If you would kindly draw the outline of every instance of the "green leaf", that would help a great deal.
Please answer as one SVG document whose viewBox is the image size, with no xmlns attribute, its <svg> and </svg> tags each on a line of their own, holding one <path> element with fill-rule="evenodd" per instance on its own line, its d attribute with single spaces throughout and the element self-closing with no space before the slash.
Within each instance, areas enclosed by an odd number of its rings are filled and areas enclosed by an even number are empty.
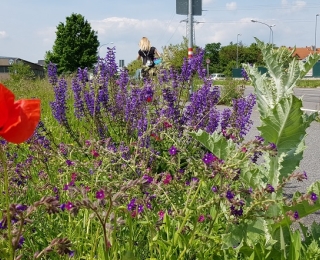
<svg viewBox="0 0 320 260">
<path fill-rule="evenodd" d="M 190 135 L 204 146 L 212 153 L 216 156 L 221 159 L 226 160 L 235 149 L 235 145 L 231 140 L 227 140 L 224 136 L 215 132 L 214 133 L 210 135 L 210 134 L 202 130 L 198 130 L 198 132 L 191 132 Z"/>
<path fill-rule="evenodd" d="M 301 236 L 299 231 L 297 230 L 295 231 L 291 231 L 291 240 L 289 252 L 289 257 L 288 259 L 294 260 L 298 260 L 300 259 L 301 241 Z"/>
<path fill-rule="evenodd" d="M 279 178 L 285 177 L 297 168 L 303 156 L 304 144 L 304 139 L 306 135 L 306 130 L 314 118 L 312 117 L 303 117 L 303 113 L 301 109 L 302 105 L 302 101 L 294 96 L 287 97 L 289 98 L 284 98 L 272 109 L 270 114 L 265 118 L 261 118 L 263 124 L 258 129 L 260 130 L 261 134 L 267 142 L 271 142 L 276 144 L 278 151 L 278 156 L 269 159 L 273 165 L 270 169 L 274 174 L 270 174 L 271 177 L 269 181 L 273 185 L 277 185 Z"/>
<path fill-rule="evenodd" d="M 220 249 L 225 249 L 237 247 L 242 241 L 246 236 L 247 225 L 243 223 L 242 223 L 238 225 L 233 225 L 230 229 L 226 234 L 222 234 L 222 248 Z"/>
<path fill-rule="evenodd" d="M 304 200 L 300 203 L 289 207 L 285 206 L 282 208 L 284 208 L 284 212 L 293 211 L 293 212 L 297 211 L 299 215 L 300 218 L 302 218 L 306 216 L 316 212 L 316 211 L 320 210 L 320 203 L 318 199 L 314 204 L 315 205 L 310 205 L 308 201 Z"/>
</svg>

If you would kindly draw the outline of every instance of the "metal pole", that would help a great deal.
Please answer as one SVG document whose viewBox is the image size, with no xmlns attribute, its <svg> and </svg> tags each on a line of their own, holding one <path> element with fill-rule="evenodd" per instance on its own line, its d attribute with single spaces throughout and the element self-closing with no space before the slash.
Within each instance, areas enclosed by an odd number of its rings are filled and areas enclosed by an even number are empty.
<svg viewBox="0 0 320 260">
<path fill-rule="evenodd" d="M 269 45 L 270 43 L 270 37 L 272 40 L 272 47 L 273 45 L 273 32 L 272 27 L 276 26 L 274 25 L 276 24 L 270 25 L 269 25 L 265 23 L 255 20 L 252 19 L 251 22 L 263 24 L 267 26 L 267 28 L 268 26 L 270 30 L 269 37 Z"/>
<path fill-rule="evenodd" d="M 193 55 L 193 23 L 192 6 L 192 0 L 189 0 L 188 9 L 188 18 L 189 26 L 188 49 L 188 58 L 190 59 Z"/>
<path fill-rule="evenodd" d="M 273 33 L 272 26 L 269 26 L 271 35 L 272 45 L 273 47 Z"/>
<path fill-rule="evenodd" d="M 237 53 L 236 57 L 237 55 L 236 62 L 236 68 L 238 68 L 238 36 L 241 36 L 241 34 L 237 34 Z"/>
<path fill-rule="evenodd" d="M 316 18 L 315 29 L 315 44 L 314 48 L 315 52 L 316 50 L 317 46 L 316 48 L 317 44 L 316 42 L 317 32 L 317 18 L 319 15 L 320 14 L 316 14 Z"/>
</svg>

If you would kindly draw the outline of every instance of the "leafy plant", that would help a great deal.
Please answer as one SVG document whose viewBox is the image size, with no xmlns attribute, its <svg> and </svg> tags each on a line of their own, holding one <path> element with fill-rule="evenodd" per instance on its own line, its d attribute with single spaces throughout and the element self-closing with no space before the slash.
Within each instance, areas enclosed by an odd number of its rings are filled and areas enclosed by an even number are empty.
<svg viewBox="0 0 320 260">
<path fill-rule="evenodd" d="M 10 79 L 15 82 L 18 82 L 22 80 L 28 80 L 35 79 L 35 75 L 30 66 L 22 62 L 18 62 L 13 64 L 9 68 Z"/>
</svg>

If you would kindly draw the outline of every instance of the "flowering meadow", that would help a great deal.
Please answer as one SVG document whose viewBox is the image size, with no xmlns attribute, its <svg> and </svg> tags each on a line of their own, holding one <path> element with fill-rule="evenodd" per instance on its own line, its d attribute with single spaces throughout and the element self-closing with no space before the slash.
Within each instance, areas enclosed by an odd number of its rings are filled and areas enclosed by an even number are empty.
<svg viewBox="0 0 320 260">
<path fill-rule="evenodd" d="M 133 82 L 125 69 L 119 73 L 115 59 L 115 48 L 110 48 L 105 58 L 99 59 L 91 80 L 86 69 L 79 69 L 71 80 L 58 76 L 56 64 L 48 64 L 48 74 L 51 90 L 45 89 L 33 96 L 41 99 L 42 113 L 40 121 L 31 137 L 25 143 L 13 144 L 0 132 L 1 176 L 2 188 L 0 222 L 0 259 L 166 259 L 320 259 L 320 226 L 315 223 L 309 229 L 301 224 L 300 231 L 291 229 L 292 223 L 320 209 L 320 183 L 316 182 L 302 194 L 296 192 L 291 198 L 282 194 L 286 183 L 294 179 L 301 181 L 307 178 L 308 173 L 298 167 L 302 158 L 307 127 L 317 118 L 316 114 L 303 114 L 301 101 L 292 94 L 295 83 L 304 76 L 320 57 L 313 55 L 304 63 L 291 59 L 290 64 L 271 46 L 256 40 L 262 51 L 269 75 L 261 75 L 255 66 L 244 65 L 243 75 L 252 82 L 256 93 L 233 100 L 230 107 L 218 105 L 222 90 L 206 77 L 206 70 L 203 66 L 203 50 L 199 49 L 191 60 L 185 60 L 181 71 L 159 68 L 157 76 Z M 254 108 L 259 110 L 261 123 L 258 136 L 248 142 L 245 138 L 252 125 L 251 114 Z"/>
</svg>

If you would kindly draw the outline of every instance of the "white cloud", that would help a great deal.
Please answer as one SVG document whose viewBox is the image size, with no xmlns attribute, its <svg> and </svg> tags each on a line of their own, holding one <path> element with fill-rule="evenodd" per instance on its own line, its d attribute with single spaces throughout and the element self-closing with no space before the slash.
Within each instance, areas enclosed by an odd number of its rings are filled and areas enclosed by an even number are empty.
<svg viewBox="0 0 320 260">
<path fill-rule="evenodd" d="M 237 3 L 235 2 L 230 2 L 232 3 L 227 3 L 226 6 L 227 10 L 236 10 L 237 8 Z"/>
<path fill-rule="evenodd" d="M 293 11 L 297 11 L 302 9 L 304 9 L 302 8 L 306 6 L 306 2 L 304 1 L 295 1 L 293 4 L 292 9 Z"/>
<path fill-rule="evenodd" d="M 281 3 L 284 8 L 286 8 L 285 11 L 285 13 L 290 13 L 299 11 L 303 9 L 307 4 L 307 2 L 306 1 L 296 0 L 298 1 L 293 1 L 289 2 L 288 0 L 282 0 Z"/>
<path fill-rule="evenodd" d="M 7 37 L 7 33 L 4 31 L 0 31 L 0 39 L 8 38 Z"/>
</svg>

